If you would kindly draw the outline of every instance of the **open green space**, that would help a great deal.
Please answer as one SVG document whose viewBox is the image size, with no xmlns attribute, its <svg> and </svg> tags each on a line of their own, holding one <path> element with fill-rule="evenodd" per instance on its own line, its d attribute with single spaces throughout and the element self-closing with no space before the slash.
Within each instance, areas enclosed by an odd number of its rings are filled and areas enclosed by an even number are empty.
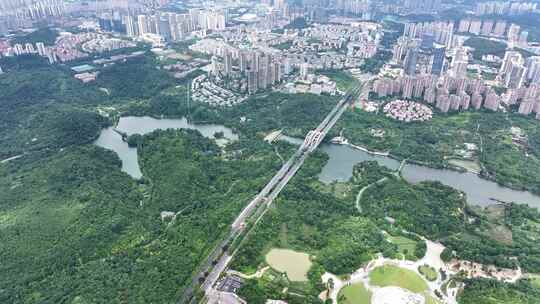
<svg viewBox="0 0 540 304">
<path fill-rule="evenodd" d="M 428 265 L 423 265 L 418 267 L 418 271 L 429 281 L 434 281 L 437 279 L 438 275 L 437 270 L 432 267 L 431 267 Z"/>
<path fill-rule="evenodd" d="M 428 287 L 427 283 L 418 275 L 414 272 L 410 270 L 391 265 L 384 265 L 376 268 L 371 271 L 369 275 L 370 280 L 370 284 L 377 286 L 383 287 L 390 286 L 395 286 L 403 288 L 415 293 L 420 293 L 426 291 Z"/>
<path fill-rule="evenodd" d="M 402 236 L 389 236 L 388 239 L 391 243 L 396 244 L 398 248 L 398 252 L 402 254 L 405 257 L 414 253 L 417 243 L 416 241 Z"/>
<path fill-rule="evenodd" d="M 348 285 L 344 287 L 339 291 L 338 298 L 338 304 L 371 304 L 371 299 L 372 293 L 366 289 L 363 283 L 356 283 L 354 284 Z"/>
<path fill-rule="evenodd" d="M 298 251 L 304 251 L 314 256 L 313 265 L 308 274 L 310 288 L 304 288 L 302 294 L 314 296 L 325 290 L 326 286 L 320 284 L 320 275 L 325 271 L 340 275 L 350 274 L 373 258 L 377 250 L 388 257 L 395 257 L 399 252 L 399 246 L 387 240 L 389 235 L 379 232 L 383 230 L 395 237 L 402 236 L 403 230 L 439 240 L 460 258 L 503 267 L 515 267 L 516 263 L 536 273 L 539 247 L 533 240 L 538 236 L 534 223 L 540 216 L 536 210 L 523 205 L 511 204 L 497 217 L 488 217 L 483 209 L 469 209 L 462 194 L 451 188 L 435 182 L 426 182 L 414 185 L 393 176 L 389 170 L 379 166 L 376 162 L 363 162 L 354 167 L 353 176 L 342 194 L 337 197 L 329 187 L 322 186 L 305 172 L 318 172 L 321 160 L 310 158 L 277 201 L 273 210 L 263 220 L 232 262 L 232 268 L 238 270 L 255 269 L 264 264 L 264 256 L 267 250 L 283 242 Z M 500 242 L 485 232 L 491 224 L 512 226 L 513 235 L 520 236 L 510 245 Z M 366 190 L 361 200 L 362 216 L 349 217 L 356 212 L 354 202 L 359 189 L 383 177 L 391 180 Z M 427 284 L 420 276 L 411 271 L 414 279 L 407 278 L 407 282 L 420 282 L 413 289 Z M 275 298 L 276 291 L 263 282 L 264 292 L 267 298 Z M 524 249 L 531 250 L 531 255 L 519 255 L 517 262 L 512 257 Z M 388 215 L 396 220 L 392 226 L 384 219 Z M 286 299 L 289 295 L 280 293 L 279 299 Z M 412 236 L 405 237 L 425 246 Z M 399 280 L 400 273 L 389 279 Z M 410 242 L 398 237 L 404 245 Z M 380 242 L 379 237 L 383 238 L 387 242 Z M 315 153 L 314 158 L 320 157 Z"/>
<path fill-rule="evenodd" d="M 354 198 L 359 189 L 372 181 L 391 173 L 387 170 L 379 167 L 374 163 L 364 163 L 356 169 L 356 183 L 339 196 L 335 196 L 334 192 L 320 185 L 316 177 L 326 159 L 324 154 L 316 153 L 308 158 L 298 174 L 294 177 L 275 203 L 273 208 L 269 211 L 256 228 L 254 232 L 241 248 L 232 262 L 231 268 L 240 271 L 256 269 L 265 263 L 264 256 L 269 249 L 283 243 L 296 250 L 306 252 L 313 256 L 313 264 L 307 274 L 308 281 L 301 286 L 290 283 L 288 292 L 283 292 L 283 288 L 277 288 L 263 280 L 259 280 L 260 290 L 267 298 L 281 299 L 290 303 L 320 303 L 316 297 L 327 288 L 326 284 L 322 284 L 320 276 L 326 271 L 345 276 L 363 266 L 374 257 L 376 253 L 381 252 L 388 257 L 394 256 L 397 251 L 397 246 L 389 242 L 370 218 L 355 216 Z M 293 292 L 304 296 L 302 300 L 291 300 L 294 295 L 290 287 L 295 287 Z M 248 292 L 245 299 L 251 304 L 253 298 Z"/>
<path fill-rule="evenodd" d="M 153 56 L 135 58 L 102 71 L 103 79 L 97 83 L 83 84 L 72 77 L 72 71 L 62 66 L 49 66 L 34 56 L 22 56 L 15 58 L 1 58 L 6 73 L 0 76 L 0 141 L 0 160 L 23 153 L 21 158 L 0 165 L 0 273 L 0 303 L 121 303 L 167 303 L 177 299 L 199 264 L 227 230 L 234 216 L 282 164 L 275 151 L 287 156 L 293 148 L 280 142 L 275 148 L 257 139 L 256 131 L 223 149 L 194 131 L 160 131 L 144 136 L 138 144 L 139 161 L 145 177 L 136 182 L 120 170 L 120 161 L 114 153 L 91 145 L 103 127 L 114 122 L 97 114 L 96 108 L 111 108 L 113 115 L 123 114 L 180 115 L 185 112 L 185 90 L 175 89 L 176 81 L 155 67 Z M 308 120 L 297 124 L 300 130 L 317 122 L 307 114 Z M 162 211 L 176 212 L 176 219 L 159 219 Z M 193 117 L 205 117 L 201 107 L 193 106 Z M 104 92 L 100 87 L 105 87 L 110 94 Z M 284 102 L 294 98 L 278 100 Z"/>
<path fill-rule="evenodd" d="M 1 195 L 0 202 L 0 224 L 2 244 L 0 248 L 1 270 L 0 286 L 4 291 L 0 296 L 1 303 L 26 303 L 47 302 L 56 303 L 77 298 L 89 302 L 170 302 L 190 282 L 192 273 L 226 231 L 235 215 L 280 164 L 272 149 L 266 151 L 245 142 L 238 142 L 236 148 L 251 145 L 251 151 L 244 150 L 244 155 L 223 160 L 220 147 L 195 131 L 170 131 L 153 132 L 145 136 L 139 152 L 145 179 L 138 183 L 120 171 L 120 162 L 112 152 L 89 145 L 71 148 L 49 157 L 24 164 L 13 162 L 0 166 Z M 163 210 L 177 213 L 175 219 L 162 220 L 159 215 Z M 126 287 L 133 292 L 124 293 Z"/>
</svg>

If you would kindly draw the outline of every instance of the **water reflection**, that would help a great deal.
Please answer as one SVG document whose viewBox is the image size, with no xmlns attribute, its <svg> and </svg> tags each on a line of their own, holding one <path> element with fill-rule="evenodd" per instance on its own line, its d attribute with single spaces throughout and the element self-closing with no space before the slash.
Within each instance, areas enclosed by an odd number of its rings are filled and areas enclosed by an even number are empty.
<svg viewBox="0 0 540 304">
<path fill-rule="evenodd" d="M 232 130 L 221 125 L 209 124 L 193 124 L 188 122 L 185 118 L 179 119 L 158 119 L 150 117 L 121 117 L 116 128 L 120 131 L 129 135 L 136 134 L 146 134 L 156 130 L 177 129 L 197 129 L 204 137 L 213 138 L 216 132 L 223 132 L 224 138 L 228 140 L 237 140 L 238 136 L 232 132 Z M 115 151 L 122 161 L 122 170 L 137 180 L 143 176 L 139 166 L 137 153 L 137 149 L 129 147 L 119 134 L 115 132 L 113 127 L 102 130 L 99 137 L 94 144 L 101 147 Z"/>
</svg>

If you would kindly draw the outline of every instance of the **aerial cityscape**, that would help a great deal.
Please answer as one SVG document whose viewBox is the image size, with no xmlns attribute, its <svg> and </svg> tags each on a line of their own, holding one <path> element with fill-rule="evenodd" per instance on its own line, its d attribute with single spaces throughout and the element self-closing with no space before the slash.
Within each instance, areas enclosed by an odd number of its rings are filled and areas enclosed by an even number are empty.
<svg viewBox="0 0 540 304">
<path fill-rule="evenodd" d="M 0 0 L 0 304 L 64 303 L 389 304 L 540 304 L 540 3 L 536 0 L 380 0 Z"/>
</svg>

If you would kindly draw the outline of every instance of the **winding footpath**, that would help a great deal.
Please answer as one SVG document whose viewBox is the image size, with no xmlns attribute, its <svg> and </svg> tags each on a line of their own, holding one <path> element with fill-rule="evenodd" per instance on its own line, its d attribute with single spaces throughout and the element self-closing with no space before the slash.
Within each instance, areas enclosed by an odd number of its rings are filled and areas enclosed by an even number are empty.
<svg viewBox="0 0 540 304">
<path fill-rule="evenodd" d="M 388 179 L 387 177 L 383 177 L 377 181 L 366 186 L 361 189 L 358 193 L 356 197 L 355 206 L 359 213 L 362 213 L 362 210 L 360 205 L 360 201 L 363 195 L 364 191 L 368 189 L 374 185 L 383 183 Z"/>
</svg>

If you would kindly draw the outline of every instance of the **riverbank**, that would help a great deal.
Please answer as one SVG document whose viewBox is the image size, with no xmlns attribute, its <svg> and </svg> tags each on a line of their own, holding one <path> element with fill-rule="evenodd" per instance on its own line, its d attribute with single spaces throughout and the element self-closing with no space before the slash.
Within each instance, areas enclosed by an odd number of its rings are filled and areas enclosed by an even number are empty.
<svg viewBox="0 0 540 304">
<path fill-rule="evenodd" d="M 524 192 L 529 193 L 538 199 L 538 207 L 540 207 L 540 198 L 539 193 L 529 191 L 528 189 L 510 184 L 501 183 L 491 175 L 482 170 L 481 164 L 478 164 L 477 169 L 463 163 L 467 161 L 456 159 L 448 159 L 448 165 L 438 166 L 428 162 L 423 162 L 407 158 L 406 161 L 407 162 L 406 166 L 414 165 L 440 171 L 446 170 L 455 172 L 459 174 L 470 174 L 475 176 L 479 179 L 487 182 L 496 184 L 499 188 L 504 188 L 519 192 Z M 371 150 L 363 146 L 352 144 L 346 137 L 339 137 L 331 140 L 330 144 L 334 145 L 347 147 L 356 150 L 363 152 L 371 156 L 378 157 L 385 157 L 397 161 L 402 161 L 406 159 L 398 156 L 388 151 L 387 152 Z M 507 200 L 501 200 L 507 202 L 515 202 L 519 203 L 521 201 L 509 199 Z M 450 184 L 448 185 L 452 186 L 454 185 Z"/>
</svg>

